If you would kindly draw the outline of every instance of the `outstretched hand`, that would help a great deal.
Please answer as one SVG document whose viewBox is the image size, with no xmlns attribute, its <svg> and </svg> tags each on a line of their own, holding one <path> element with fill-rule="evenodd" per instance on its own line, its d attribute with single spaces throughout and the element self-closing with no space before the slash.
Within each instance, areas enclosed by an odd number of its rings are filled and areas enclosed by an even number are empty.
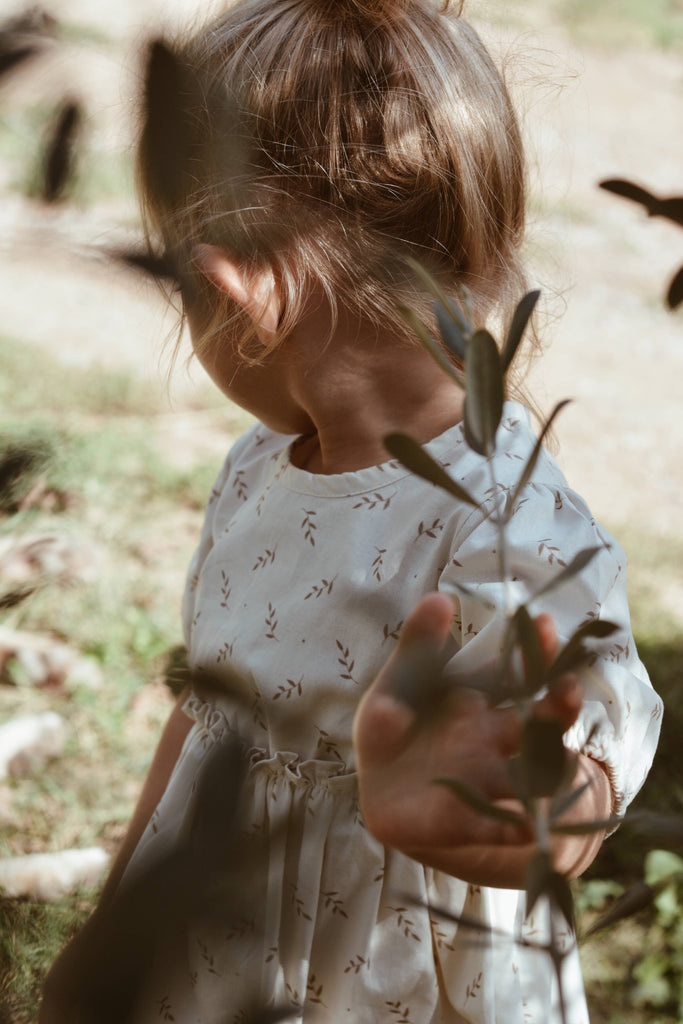
<svg viewBox="0 0 683 1024">
<path fill-rule="evenodd" d="M 458 778 L 500 806 L 524 813 L 512 790 L 507 771 L 507 760 L 519 750 L 522 724 L 516 708 L 492 708 L 479 692 L 458 687 L 439 696 L 438 711 L 418 714 L 399 694 L 406 667 L 417 650 L 436 656 L 446 642 L 453 620 L 454 608 L 447 595 L 433 593 L 423 599 L 407 621 L 395 651 L 361 701 L 355 718 L 354 731 L 362 811 L 369 830 L 384 844 L 396 848 L 423 863 L 473 883 L 510 888 L 522 888 L 527 865 L 535 849 L 531 828 L 494 819 L 472 809 L 435 780 L 446 777 Z M 594 760 L 567 752 L 567 757 L 579 756 L 574 787 L 592 783 L 567 813 L 567 822 L 608 818 L 612 794 L 605 770 Z M 575 676 L 567 675 L 554 684 L 547 696 L 535 703 L 533 714 L 558 719 L 564 732 L 575 722 L 582 705 L 582 690 Z M 590 865 L 602 841 L 602 833 L 585 836 L 564 836 L 553 841 L 556 870 L 574 876 Z M 550 662 L 558 649 L 553 619 L 544 614 L 535 621 L 544 657 Z"/>
</svg>

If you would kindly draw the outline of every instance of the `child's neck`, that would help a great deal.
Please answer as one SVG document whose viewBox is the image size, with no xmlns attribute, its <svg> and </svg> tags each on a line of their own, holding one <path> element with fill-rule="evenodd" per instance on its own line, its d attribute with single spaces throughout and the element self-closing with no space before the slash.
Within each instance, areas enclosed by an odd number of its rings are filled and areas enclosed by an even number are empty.
<svg viewBox="0 0 683 1024">
<path fill-rule="evenodd" d="M 320 331 L 306 323 L 307 330 L 298 331 L 292 341 L 298 350 L 295 362 L 289 362 L 291 396 L 313 425 L 293 452 L 294 464 L 313 473 L 330 474 L 361 469 L 387 461 L 389 457 L 383 443 L 383 436 L 396 429 L 412 434 L 423 444 L 463 419 L 464 394 L 417 343 L 397 343 L 372 331 L 346 330 L 340 325 L 329 345 L 320 352 Z"/>
</svg>

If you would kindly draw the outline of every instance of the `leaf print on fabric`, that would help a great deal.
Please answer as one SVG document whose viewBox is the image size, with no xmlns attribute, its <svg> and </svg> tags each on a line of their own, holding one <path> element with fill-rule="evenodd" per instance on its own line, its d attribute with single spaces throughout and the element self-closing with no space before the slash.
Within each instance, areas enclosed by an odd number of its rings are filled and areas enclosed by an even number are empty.
<svg viewBox="0 0 683 1024">
<path fill-rule="evenodd" d="M 158 1003 L 159 1008 L 158 1013 L 159 1017 L 166 1021 L 175 1021 L 175 1016 L 173 1015 L 170 1000 L 168 996 L 164 996 Z"/>
<path fill-rule="evenodd" d="M 308 593 L 305 595 L 304 600 L 308 600 L 313 596 L 316 600 L 325 594 L 330 595 L 332 594 L 334 582 L 336 581 L 337 575 L 330 580 L 324 579 L 323 578 L 319 584 L 312 585 Z"/>
<path fill-rule="evenodd" d="M 397 915 L 396 923 L 398 928 L 402 930 L 405 937 L 410 938 L 415 941 L 421 942 L 421 938 L 418 933 L 414 930 L 416 926 L 413 920 L 407 916 L 408 912 L 408 908 L 404 907 L 388 907 L 388 909 Z"/>
<path fill-rule="evenodd" d="M 235 473 L 232 485 L 233 488 L 236 492 L 238 498 L 243 501 L 247 501 L 248 495 L 248 487 L 245 478 L 245 470 L 240 470 Z"/>
<path fill-rule="evenodd" d="M 339 896 L 338 891 L 323 892 L 322 889 L 320 895 L 324 902 L 325 909 L 331 909 L 333 915 L 338 914 L 344 918 L 348 918 L 348 916 L 344 909 L 344 905 L 343 901 Z"/>
<path fill-rule="evenodd" d="M 382 579 L 381 572 L 383 565 L 383 557 L 388 549 L 375 547 L 377 555 L 372 563 L 372 574 L 380 583 Z"/>
<path fill-rule="evenodd" d="M 610 648 L 609 655 L 609 660 L 616 664 L 620 664 L 623 658 L 628 659 L 630 656 L 630 644 L 628 641 L 625 645 L 616 643 Z"/>
<path fill-rule="evenodd" d="M 278 685 L 278 692 L 273 695 L 273 700 L 277 700 L 284 696 L 287 701 L 294 695 L 301 696 L 303 692 L 302 688 L 303 676 L 297 681 L 290 679 L 286 679 L 286 685 Z"/>
<path fill-rule="evenodd" d="M 441 950 L 445 949 L 451 952 L 455 952 L 455 946 L 451 943 L 447 942 L 448 935 L 442 930 L 434 919 L 430 918 L 430 924 L 433 941 L 438 949 Z"/>
<path fill-rule="evenodd" d="M 357 975 L 363 969 L 369 970 L 370 966 L 370 960 L 365 958 L 359 954 L 357 954 L 353 957 L 352 957 L 348 964 L 344 969 L 344 974 L 352 972 Z"/>
<path fill-rule="evenodd" d="M 330 737 L 328 732 L 317 726 L 315 728 L 319 735 L 317 750 L 325 754 L 330 755 L 339 761 L 343 761 L 341 756 L 337 747 Z"/>
<path fill-rule="evenodd" d="M 255 929 L 255 916 L 249 919 L 243 918 L 236 922 L 232 926 L 225 936 L 225 941 L 242 940 L 249 935 L 254 933 Z"/>
<path fill-rule="evenodd" d="M 404 624 L 404 620 L 400 620 L 392 630 L 389 624 L 384 624 L 383 629 L 383 638 L 381 646 L 389 639 L 399 640 L 400 632 Z"/>
<path fill-rule="evenodd" d="M 231 592 L 229 577 L 224 570 L 221 570 L 222 583 L 221 588 L 221 595 L 223 599 L 220 603 L 220 606 L 225 609 L 228 609 L 228 603 Z"/>
<path fill-rule="evenodd" d="M 269 947 L 267 956 L 264 963 L 271 963 L 279 953 L 279 948 L 276 944 L 275 946 Z"/>
<path fill-rule="evenodd" d="M 205 968 L 207 972 L 216 976 L 220 976 L 220 973 L 215 969 L 214 962 L 214 957 L 210 953 L 207 945 L 197 938 L 197 943 L 200 953 L 200 955 L 206 966 Z"/>
<path fill-rule="evenodd" d="M 318 984 L 315 974 L 310 974 L 307 984 L 307 1002 L 316 1005 L 326 1006 L 323 997 L 324 987 L 322 983 Z"/>
<path fill-rule="evenodd" d="M 298 1013 L 301 1011 L 301 1000 L 298 991 L 290 984 L 286 982 L 285 987 L 291 1005 L 294 1011 Z"/>
<path fill-rule="evenodd" d="M 305 909 L 303 899 L 298 896 L 298 886 L 294 883 L 290 883 L 290 889 L 292 890 L 291 901 L 295 908 L 297 916 L 311 922 L 312 918 Z"/>
<path fill-rule="evenodd" d="M 414 1023 L 410 1016 L 410 1007 L 406 1005 L 405 1006 L 399 1001 L 394 1002 L 386 1001 L 385 1005 L 389 1008 L 389 1012 L 393 1015 L 393 1024 L 414 1024 Z"/>
<path fill-rule="evenodd" d="M 438 517 L 430 524 L 426 524 L 423 520 L 419 524 L 415 541 L 416 541 L 421 537 L 426 536 L 432 539 L 436 539 L 441 532 L 443 532 L 445 524 Z"/>
<path fill-rule="evenodd" d="M 216 659 L 217 663 L 224 663 L 228 661 L 228 659 L 232 659 L 233 655 L 234 641 L 225 641 L 219 650 Z"/>
<path fill-rule="evenodd" d="M 358 685 L 358 681 L 354 678 L 353 673 L 355 665 L 355 660 L 351 658 L 349 648 L 344 646 L 337 638 L 336 645 L 341 655 L 337 660 L 340 665 L 345 669 L 344 673 L 340 673 L 340 677 L 353 682 Z"/>
<path fill-rule="evenodd" d="M 278 625 L 277 615 L 276 610 L 269 601 L 268 608 L 268 614 L 265 619 L 265 623 L 269 631 L 264 634 L 266 638 L 278 641 L 279 638 L 277 637 L 275 632 Z"/>
<path fill-rule="evenodd" d="M 371 496 L 363 495 L 360 501 L 353 506 L 354 509 L 363 509 L 371 511 L 380 506 L 382 511 L 386 511 L 390 507 L 394 494 L 387 497 L 383 496 L 380 492 L 376 492 Z"/>
<path fill-rule="evenodd" d="M 313 518 L 317 514 L 315 510 L 304 510 L 304 518 L 301 524 L 301 527 L 304 531 L 304 538 L 313 546 L 315 546 L 315 538 L 314 534 L 317 528 L 317 526 Z"/>
<path fill-rule="evenodd" d="M 558 556 L 560 549 L 550 543 L 553 538 L 546 538 L 538 542 L 538 553 L 539 557 L 546 557 L 550 565 L 557 564 L 562 567 L 566 567 L 567 563 Z"/>
<path fill-rule="evenodd" d="M 271 549 L 267 549 L 257 558 L 256 563 L 252 566 L 252 571 L 256 571 L 265 567 L 275 562 L 276 548 Z"/>
<path fill-rule="evenodd" d="M 466 1002 L 471 998 L 476 998 L 478 993 L 481 988 L 483 973 L 480 971 L 476 978 L 471 983 L 467 985 L 466 992 Z"/>
</svg>

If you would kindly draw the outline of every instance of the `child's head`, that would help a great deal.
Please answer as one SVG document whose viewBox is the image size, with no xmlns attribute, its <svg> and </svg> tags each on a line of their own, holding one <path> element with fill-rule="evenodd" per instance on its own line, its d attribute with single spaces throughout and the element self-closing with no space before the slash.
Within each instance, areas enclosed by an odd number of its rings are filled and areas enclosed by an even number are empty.
<svg viewBox="0 0 683 1024">
<path fill-rule="evenodd" d="M 525 173 L 519 129 L 505 85 L 477 34 L 451 7 L 436 0 L 237 0 L 221 15 L 177 48 L 191 81 L 185 117 L 192 128 L 183 187 L 171 203 L 155 187 L 143 138 L 140 167 L 143 202 L 152 226 L 181 259 L 191 261 L 193 248 L 202 242 L 220 245 L 255 269 L 272 271 L 284 296 L 280 333 L 283 338 L 299 318 L 310 291 L 327 296 L 332 312 L 374 323 L 394 337 L 411 336 L 395 306 L 408 302 L 428 316 L 431 302 L 406 271 L 405 255 L 413 255 L 439 275 L 448 290 L 466 284 L 481 318 L 521 297 L 523 285 L 518 253 L 524 223 Z M 194 281 L 185 302 L 200 305 L 206 344 L 226 322 L 243 314 L 193 270 Z"/>
</svg>

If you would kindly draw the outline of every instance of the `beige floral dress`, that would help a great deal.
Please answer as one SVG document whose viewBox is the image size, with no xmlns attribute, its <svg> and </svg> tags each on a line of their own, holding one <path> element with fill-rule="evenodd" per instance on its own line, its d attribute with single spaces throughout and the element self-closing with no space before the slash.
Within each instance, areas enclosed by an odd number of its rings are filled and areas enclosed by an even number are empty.
<svg viewBox="0 0 683 1024">
<path fill-rule="evenodd" d="M 255 1005 L 289 1006 L 288 1021 L 327 1024 L 551 1024 L 558 1021 L 556 984 L 546 955 L 495 935 L 472 932 L 438 915 L 442 906 L 532 942 L 544 939 L 544 912 L 523 923 L 523 898 L 515 891 L 480 888 L 426 868 L 373 840 L 359 813 L 351 733 L 357 700 L 389 656 L 411 610 L 426 592 L 461 582 L 500 605 L 496 530 L 487 512 L 516 481 L 535 441 L 523 406 L 507 403 L 494 462 L 495 488 L 486 461 L 467 448 L 459 425 L 429 443 L 430 453 L 483 502 L 480 509 L 464 506 L 394 462 L 333 476 L 312 475 L 289 462 L 291 439 L 256 425 L 234 446 L 211 494 L 201 541 L 190 570 L 183 609 L 191 666 L 219 678 L 236 667 L 242 680 L 240 699 L 189 699 L 185 710 L 196 720 L 167 790 L 128 870 L 134 873 L 176 836 L 192 798 L 193 784 L 208 750 L 235 730 L 250 740 L 245 829 L 272 840 L 254 916 L 240 923 L 188 931 L 184 967 L 159 971 L 140 1009 L 140 1021 L 168 1020 L 191 1024 L 246 1024 Z M 624 554 L 565 481 L 553 459 L 544 453 L 512 519 L 509 537 L 511 575 L 520 598 L 557 573 L 581 548 L 604 546 L 587 570 L 543 602 L 566 637 L 585 619 L 603 617 L 622 623 L 623 630 L 609 639 L 585 680 L 586 706 L 565 741 L 609 766 L 617 806 L 624 807 L 642 784 L 654 752 L 662 709 L 634 649 L 626 603 Z M 501 618 L 474 596 L 462 599 L 452 639 L 453 665 L 476 666 L 498 650 Z M 564 984 L 571 1024 L 588 1021 L 577 958 L 573 952 L 565 962 Z"/>
</svg>

